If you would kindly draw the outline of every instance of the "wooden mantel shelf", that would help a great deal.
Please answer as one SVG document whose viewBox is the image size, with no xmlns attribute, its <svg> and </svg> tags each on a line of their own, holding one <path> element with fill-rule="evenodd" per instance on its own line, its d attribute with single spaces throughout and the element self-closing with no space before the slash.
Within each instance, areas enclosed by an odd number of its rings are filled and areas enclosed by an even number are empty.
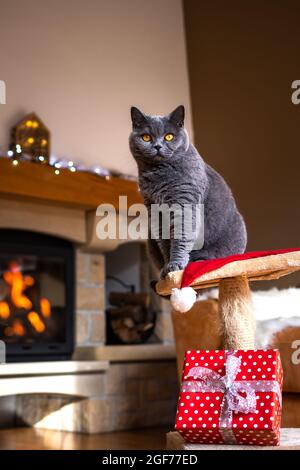
<svg viewBox="0 0 300 470">
<path fill-rule="evenodd" d="M 45 165 L 22 161 L 17 166 L 13 166 L 10 160 L 4 157 L 0 157 L 0 197 L 13 198 L 25 198 L 39 202 L 49 202 L 66 206 L 81 208 L 87 210 L 95 209 L 100 204 L 104 203 L 111 204 L 117 209 L 119 204 L 119 195 L 125 195 L 128 199 L 128 205 L 143 202 L 138 191 L 137 184 L 133 181 L 112 177 L 108 180 L 98 175 L 86 172 L 81 172 L 71 173 L 69 170 L 61 169 L 59 175 L 56 175 L 53 168 Z"/>
</svg>

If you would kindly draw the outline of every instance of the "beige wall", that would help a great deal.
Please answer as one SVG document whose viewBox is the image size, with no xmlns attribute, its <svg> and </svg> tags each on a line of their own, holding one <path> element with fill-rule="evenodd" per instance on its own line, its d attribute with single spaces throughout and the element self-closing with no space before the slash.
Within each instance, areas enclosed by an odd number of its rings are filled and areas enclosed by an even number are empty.
<svg viewBox="0 0 300 470">
<path fill-rule="evenodd" d="M 184 2 L 185 9 L 188 53 L 195 137 L 198 149 L 205 159 L 223 174 L 232 187 L 241 210 L 245 216 L 249 234 L 248 250 L 300 246 L 300 138 L 300 106 L 291 104 L 291 82 L 300 78 L 299 44 L 300 10 L 300 1 L 288 0 L 282 2 L 254 0 L 235 0 L 206 2 L 197 0 L 188 0 Z M 300 283 L 300 275 L 290 278 L 291 283 Z"/>
<path fill-rule="evenodd" d="M 135 172 L 135 165 L 128 151 L 128 134 L 130 130 L 129 108 L 132 103 L 150 113 L 160 114 L 169 112 L 181 102 L 189 106 L 189 93 L 185 49 L 182 7 L 181 0 L 82 0 L 0 0 L 0 36 L 1 58 L 0 79 L 7 82 L 7 105 L 0 105 L 0 144 L 2 152 L 7 147 L 10 126 L 27 112 L 36 111 L 52 131 L 53 153 L 58 156 L 82 161 L 89 165 L 100 165 L 130 173 Z"/>
</svg>

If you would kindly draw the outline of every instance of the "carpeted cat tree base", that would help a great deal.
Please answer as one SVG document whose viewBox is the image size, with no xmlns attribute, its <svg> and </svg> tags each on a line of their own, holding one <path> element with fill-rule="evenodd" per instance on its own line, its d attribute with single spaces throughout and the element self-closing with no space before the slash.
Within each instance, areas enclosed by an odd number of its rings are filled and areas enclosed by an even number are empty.
<svg viewBox="0 0 300 470">
<path fill-rule="evenodd" d="M 178 432 L 169 432 L 166 437 L 166 449 L 169 450 L 193 451 L 193 452 L 209 450 L 209 451 L 216 450 L 227 450 L 231 451 L 246 450 L 258 450 L 256 451 L 269 450 L 275 451 L 280 450 L 300 450 L 300 428 L 286 428 L 281 430 L 281 441 L 279 446 L 270 446 L 240 445 L 200 444 L 186 443 Z"/>
<path fill-rule="evenodd" d="M 185 312 L 191 309 L 196 300 L 196 291 L 204 288 L 219 287 L 219 313 L 222 329 L 223 349 L 255 349 L 255 321 L 252 306 L 249 282 L 254 281 L 277 279 L 296 271 L 300 270 L 300 248 L 286 250 L 254 252 L 207 261 L 202 261 L 190 263 L 185 270 L 169 273 L 165 279 L 159 281 L 156 285 L 156 292 L 162 296 L 171 296 L 171 302 L 175 311 Z"/>
</svg>

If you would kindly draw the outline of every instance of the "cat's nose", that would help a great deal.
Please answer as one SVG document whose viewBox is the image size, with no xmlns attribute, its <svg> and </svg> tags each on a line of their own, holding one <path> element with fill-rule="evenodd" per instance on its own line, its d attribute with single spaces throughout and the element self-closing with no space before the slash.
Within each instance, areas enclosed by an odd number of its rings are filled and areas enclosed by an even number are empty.
<svg viewBox="0 0 300 470">
<path fill-rule="evenodd" d="M 158 151 L 163 147 L 159 144 L 157 144 L 153 147 Z"/>
</svg>

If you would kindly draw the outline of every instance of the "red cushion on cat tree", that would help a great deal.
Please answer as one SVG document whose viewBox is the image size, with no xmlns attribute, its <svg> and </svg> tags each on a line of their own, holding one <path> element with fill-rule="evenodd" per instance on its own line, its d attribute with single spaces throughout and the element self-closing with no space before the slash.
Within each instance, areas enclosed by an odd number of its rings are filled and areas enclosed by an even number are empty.
<svg viewBox="0 0 300 470">
<path fill-rule="evenodd" d="M 156 286 L 157 293 L 163 296 L 171 295 L 171 302 L 175 310 L 185 312 L 191 308 L 196 300 L 196 290 L 215 286 L 219 286 L 219 297 L 220 315 L 224 325 L 224 330 L 228 336 L 224 341 L 227 348 L 237 349 L 254 348 L 254 337 L 255 323 L 252 312 L 251 303 L 251 296 L 249 286 L 249 281 L 277 279 L 300 269 L 300 248 L 293 248 L 283 250 L 251 252 L 222 258 L 205 261 L 192 262 L 182 271 L 173 272 L 168 274 L 165 279 L 159 281 Z"/>
<path fill-rule="evenodd" d="M 198 279 L 204 274 L 215 270 L 227 264 L 237 261 L 247 260 L 255 258 L 259 258 L 276 255 L 289 253 L 297 251 L 300 251 L 300 248 L 292 248 L 290 249 L 275 250 L 263 251 L 257 251 L 240 254 L 232 255 L 224 258 L 220 258 L 209 260 L 198 261 L 189 263 L 183 272 L 181 284 L 181 288 L 189 286 L 197 279 Z"/>
</svg>

